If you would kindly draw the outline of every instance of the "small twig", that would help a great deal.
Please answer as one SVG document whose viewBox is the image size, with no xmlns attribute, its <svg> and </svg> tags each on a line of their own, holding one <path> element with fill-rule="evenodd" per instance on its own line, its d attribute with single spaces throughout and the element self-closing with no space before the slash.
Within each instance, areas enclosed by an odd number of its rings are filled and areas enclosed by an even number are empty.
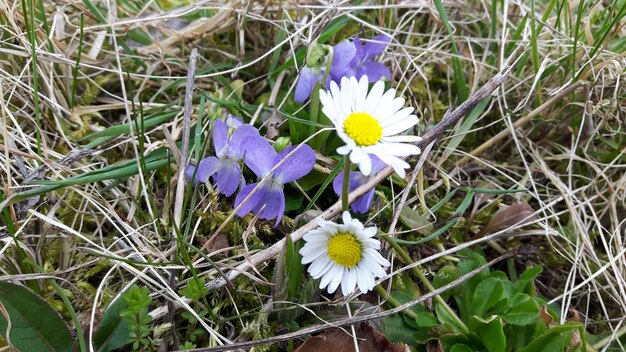
<svg viewBox="0 0 626 352">
<path fill-rule="evenodd" d="M 182 147 L 178 160 L 178 172 L 177 183 L 174 207 L 174 215 L 175 237 L 181 236 L 182 231 L 181 227 L 182 219 L 184 198 L 186 186 L 185 177 L 185 170 L 188 162 L 189 154 L 189 145 L 192 107 L 195 75 L 198 53 L 196 48 L 193 48 L 190 55 L 187 76 L 183 113 Z M 175 330 L 174 317 L 176 309 L 172 301 L 168 301 L 168 313 L 169 319 L 172 324 L 172 334 L 175 344 L 179 345 L 178 337 Z M 170 288 L 175 289 L 176 285 L 176 270 L 171 270 L 168 282 Z M 177 244 L 177 240 L 172 240 L 172 247 L 176 248 Z M 174 143 L 173 147 L 177 146 Z"/>
<path fill-rule="evenodd" d="M 189 352 L 214 352 L 245 348 L 289 340 L 319 332 L 333 328 L 370 321 L 386 317 L 403 311 L 443 293 L 449 289 L 453 288 L 468 280 L 482 271 L 500 261 L 514 255 L 510 253 L 498 257 L 443 286 L 418 298 L 401 305 L 392 309 L 367 315 L 339 319 L 325 323 L 301 329 L 297 332 L 285 334 L 257 340 L 223 346 L 202 348 L 187 350 Z M 181 351 L 172 351 L 175 352 L 183 352 Z"/>
<path fill-rule="evenodd" d="M 176 227 L 180 229 L 184 196 L 186 186 L 185 179 L 185 169 L 187 164 L 189 149 L 190 124 L 192 108 L 195 72 L 198 53 L 195 47 L 191 52 L 187 77 L 183 115 L 183 125 L 182 148 L 180 152 L 180 162 L 179 166 L 175 201 L 174 208 L 174 222 Z"/>
<path fill-rule="evenodd" d="M 422 152 L 415 168 L 414 169 L 410 179 L 402 194 L 401 198 L 393 218 L 391 224 L 387 233 L 392 235 L 395 231 L 395 228 L 400 217 L 402 208 L 403 208 L 407 200 L 410 193 L 410 190 L 415 182 L 418 174 L 421 170 L 424 163 L 431 150 L 434 145 L 434 142 L 431 142 Z"/>
</svg>

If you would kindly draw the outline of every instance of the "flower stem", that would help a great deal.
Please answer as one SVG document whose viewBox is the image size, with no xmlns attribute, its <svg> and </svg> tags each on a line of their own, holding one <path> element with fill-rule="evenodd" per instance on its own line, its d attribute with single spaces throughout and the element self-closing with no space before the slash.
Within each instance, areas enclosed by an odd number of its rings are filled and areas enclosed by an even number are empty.
<svg viewBox="0 0 626 352">
<path fill-rule="evenodd" d="M 343 181 L 342 184 L 342 194 L 341 198 L 342 202 L 342 211 L 347 211 L 349 206 L 348 200 L 349 188 L 349 180 L 350 176 L 351 162 L 347 154 L 344 159 Z"/>
<path fill-rule="evenodd" d="M 381 285 L 375 285 L 374 289 L 378 294 L 381 297 L 386 300 L 386 304 L 387 303 L 393 307 L 399 307 L 402 303 L 389 294 L 388 293 Z M 407 309 L 402 312 L 411 319 L 415 319 L 417 318 L 417 314 L 413 311 L 409 309 Z"/>
<path fill-rule="evenodd" d="M 436 295 L 435 299 L 441 306 L 450 316 L 454 320 L 456 324 L 464 333 L 468 333 L 469 330 L 462 320 L 458 316 L 450 306 L 443 299 L 440 295 Z M 412 262 L 412 260 L 407 252 L 397 243 L 388 235 L 381 235 L 381 237 L 391 245 L 404 263 L 408 264 Z M 422 270 L 418 267 L 413 267 L 412 270 L 429 292 L 435 291 L 435 289 L 430 282 Z"/>
<path fill-rule="evenodd" d="M 313 135 L 316 131 L 317 128 L 318 118 L 320 110 L 319 97 L 320 83 L 316 82 L 313 90 L 311 95 L 310 112 L 310 121 L 311 123 L 309 127 L 309 135 Z"/>
<path fill-rule="evenodd" d="M 333 47 L 325 45 L 324 48 L 327 52 L 327 61 L 323 76 L 321 81 L 316 82 L 314 89 L 311 95 L 311 102 L 310 109 L 311 115 L 310 119 L 311 123 L 310 130 L 310 135 L 313 135 L 317 130 L 317 126 L 320 122 L 320 113 L 321 109 L 319 101 L 319 92 L 325 85 L 332 65 L 333 57 Z M 314 138 L 310 143 L 313 148 L 317 150 L 322 150 L 323 144 L 327 137 L 328 132 L 323 132 Z M 322 114 L 322 119 L 321 123 L 323 126 L 326 122 Z"/>
<path fill-rule="evenodd" d="M 321 82 L 321 86 L 324 87 L 330 71 L 332 66 L 333 56 L 333 50 L 332 46 L 325 46 L 326 51 L 328 52 L 326 65 L 323 77 Z"/>
</svg>

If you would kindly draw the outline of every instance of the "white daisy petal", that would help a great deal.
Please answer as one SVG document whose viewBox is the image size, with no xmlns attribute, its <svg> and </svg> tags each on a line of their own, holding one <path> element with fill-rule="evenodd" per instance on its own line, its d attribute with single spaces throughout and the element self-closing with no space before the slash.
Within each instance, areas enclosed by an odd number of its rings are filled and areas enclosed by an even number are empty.
<svg viewBox="0 0 626 352">
<path fill-rule="evenodd" d="M 352 152 L 350 154 L 350 161 L 355 164 L 359 164 L 360 163 L 362 158 L 365 156 L 361 149 L 359 148 L 352 150 Z"/>
<path fill-rule="evenodd" d="M 357 278 L 356 274 L 356 270 L 353 268 L 351 268 L 348 272 L 348 281 L 347 285 L 350 293 L 354 292 L 356 287 Z"/>
<path fill-rule="evenodd" d="M 367 276 L 372 275 L 364 269 L 360 267 L 357 270 L 357 283 L 358 287 L 362 293 L 368 292 L 368 285 Z"/>
<path fill-rule="evenodd" d="M 322 289 L 326 288 L 332 279 L 333 277 L 330 271 L 323 276 L 321 278 L 319 287 Z"/>
<path fill-rule="evenodd" d="M 302 237 L 307 241 L 311 240 L 308 238 L 316 237 L 323 234 L 323 232 L 321 228 L 320 229 L 316 229 L 309 232 L 304 236 Z M 325 224 L 320 224 L 321 227 L 325 226 L 323 225 Z"/>
<path fill-rule="evenodd" d="M 422 151 L 420 148 L 414 145 L 402 143 L 385 143 L 380 145 L 380 150 L 384 151 L 388 154 L 401 157 L 406 156 L 418 154 Z"/>
<path fill-rule="evenodd" d="M 380 140 L 384 142 L 403 143 L 413 143 L 421 141 L 422 139 L 421 137 L 410 135 L 398 135 L 394 136 L 383 136 Z"/>
<path fill-rule="evenodd" d="M 375 239 L 370 238 L 363 241 L 363 247 L 367 249 L 369 248 L 370 249 L 379 250 L 380 248 L 380 243 L 379 241 Z"/>
<path fill-rule="evenodd" d="M 372 237 L 376 235 L 377 229 L 376 227 L 367 227 L 369 228 L 365 228 L 363 231 L 364 236 L 368 237 Z"/>
<path fill-rule="evenodd" d="M 365 104 L 365 111 L 371 114 L 374 110 L 375 111 L 379 104 L 382 100 L 382 98 L 384 91 L 384 85 L 383 81 L 377 81 L 374 85 L 372 89 L 367 97 Z"/>
<path fill-rule="evenodd" d="M 367 176 L 371 174 L 372 166 L 371 158 L 369 155 L 365 154 L 361 159 L 361 163 L 358 163 L 360 169 L 363 175 Z"/>
<path fill-rule="evenodd" d="M 344 272 L 346 268 L 338 265 L 335 265 L 332 272 L 333 276 L 327 288 L 328 292 L 330 293 L 334 293 L 338 287 L 341 282 Z"/>
<path fill-rule="evenodd" d="M 315 278 L 318 278 L 323 275 L 327 272 L 329 267 L 333 264 L 332 260 L 329 257 L 326 256 L 319 258 L 316 260 L 309 266 L 308 271 L 311 276 Z"/>
<path fill-rule="evenodd" d="M 354 291 L 350 289 L 349 282 L 350 279 L 349 274 L 350 269 L 346 268 L 344 268 L 343 274 L 341 280 L 341 290 L 343 295 L 346 296 L 352 293 Z"/>
<path fill-rule="evenodd" d="M 326 246 L 311 246 L 307 247 L 303 247 L 300 251 L 300 254 L 303 256 L 302 261 L 306 263 L 303 264 L 307 264 L 312 262 L 319 258 L 324 252 L 324 250 Z"/>
<path fill-rule="evenodd" d="M 414 109 L 411 107 L 407 107 L 399 110 L 394 113 L 387 116 L 383 119 L 381 123 L 383 127 L 388 127 L 403 121 L 408 118 L 417 119 L 416 123 L 420 122 L 416 115 L 413 114 Z"/>
<path fill-rule="evenodd" d="M 397 174 L 403 179 L 406 175 L 405 169 L 410 167 L 410 165 L 402 160 L 392 155 L 387 154 L 383 152 L 379 153 L 373 153 L 378 157 L 386 164 L 392 167 Z"/>
<path fill-rule="evenodd" d="M 390 136 L 404 132 L 408 130 L 417 124 L 420 120 L 414 115 L 409 115 L 403 119 L 388 125 L 383 126 L 383 136 Z"/>
<path fill-rule="evenodd" d="M 337 153 L 341 155 L 346 155 L 350 153 L 351 149 L 346 146 L 342 146 L 337 148 Z"/>
<path fill-rule="evenodd" d="M 344 224 L 348 224 L 353 219 L 348 211 L 344 211 L 342 214 L 342 219 Z"/>
<path fill-rule="evenodd" d="M 405 103 L 405 99 L 399 97 L 395 98 L 396 90 L 392 88 L 385 92 L 382 97 L 380 102 L 374 111 L 370 112 L 374 116 L 379 116 L 381 120 L 386 116 L 390 116 L 398 111 Z"/>
<path fill-rule="evenodd" d="M 365 111 L 366 101 L 368 90 L 368 80 L 366 75 L 363 75 L 356 86 L 356 93 L 353 106 L 352 107 L 352 112 L 360 112 Z"/>
</svg>

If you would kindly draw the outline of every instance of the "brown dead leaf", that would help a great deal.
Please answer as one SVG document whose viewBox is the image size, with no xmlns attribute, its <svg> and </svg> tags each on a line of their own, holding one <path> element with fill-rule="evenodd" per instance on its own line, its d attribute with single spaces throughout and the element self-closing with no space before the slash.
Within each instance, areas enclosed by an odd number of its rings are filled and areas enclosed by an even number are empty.
<svg viewBox="0 0 626 352">
<path fill-rule="evenodd" d="M 225 256 L 227 253 L 226 249 L 230 247 L 228 240 L 228 236 L 225 233 L 219 232 L 215 238 L 211 241 L 206 249 L 206 251 L 212 255 Z M 201 244 L 205 245 L 206 241 Z"/>
<path fill-rule="evenodd" d="M 294 352 L 315 352 L 322 351 L 345 352 L 351 352 L 355 351 L 353 339 L 346 331 L 351 331 L 348 327 L 345 331 L 340 329 L 334 329 L 308 339 L 300 346 Z M 401 343 L 393 344 L 382 334 L 374 329 L 368 323 L 361 323 L 355 330 L 356 332 L 359 350 L 362 352 L 410 352 L 409 347 Z"/>
<path fill-rule="evenodd" d="M 528 204 L 521 202 L 512 205 L 502 210 L 498 211 L 488 225 L 485 226 L 479 233 L 477 237 L 481 237 L 497 231 L 512 227 L 516 225 L 525 224 L 537 219 L 533 209 Z"/>
<path fill-rule="evenodd" d="M 543 305 L 540 310 L 540 318 L 547 324 L 545 325 L 551 326 L 551 323 L 553 323 L 553 317 L 548 313 L 547 306 L 545 305 Z"/>
<path fill-rule="evenodd" d="M 435 341 L 430 341 L 426 344 L 426 348 L 427 352 L 442 352 L 443 350 L 443 349 L 439 340 Z"/>
<path fill-rule="evenodd" d="M 283 120 L 280 116 L 277 111 L 273 111 L 270 117 L 265 123 L 266 129 L 267 127 L 267 131 L 266 135 L 268 139 L 273 139 L 281 134 L 279 130 L 281 125 L 284 121 Z"/>
</svg>

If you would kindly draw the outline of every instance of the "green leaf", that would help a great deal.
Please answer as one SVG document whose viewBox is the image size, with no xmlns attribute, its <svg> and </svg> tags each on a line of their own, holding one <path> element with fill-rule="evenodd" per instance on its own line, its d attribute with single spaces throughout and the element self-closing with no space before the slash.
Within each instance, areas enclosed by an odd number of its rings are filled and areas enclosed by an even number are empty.
<svg viewBox="0 0 626 352">
<path fill-rule="evenodd" d="M 450 352 L 476 352 L 471 348 L 464 344 L 455 344 L 450 350 Z"/>
<path fill-rule="evenodd" d="M 203 278 L 199 277 L 192 277 L 187 283 L 185 287 L 179 291 L 180 294 L 189 299 L 198 301 L 209 293 L 209 289 L 205 286 L 205 282 Z"/>
<path fill-rule="evenodd" d="M 467 334 L 462 334 L 450 333 L 440 336 L 439 340 L 444 351 L 451 351 L 458 345 L 463 345 L 470 348 L 469 352 L 470 351 L 475 352 L 480 352 L 485 351 L 484 346 L 480 338 L 477 334 L 471 332 Z M 458 351 L 467 351 L 469 350 L 462 349 Z M 464 348 L 462 347 L 456 347 L 459 348 Z"/>
<path fill-rule="evenodd" d="M 534 340 L 525 347 L 519 350 L 519 352 L 549 352 L 564 351 L 564 344 L 563 337 L 558 333 L 553 331 L 549 331 L 541 336 Z"/>
<path fill-rule="evenodd" d="M 435 303 L 435 310 L 437 318 L 441 323 L 448 324 L 453 328 L 455 332 L 459 333 L 463 333 L 463 329 L 457 325 L 456 320 L 445 310 L 441 304 L 437 303 Z"/>
<path fill-rule="evenodd" d="M 501 280 L 494 278 L 488 278 L 480 283 L 476 288 L 472 300 L 472 308 L 473 314 L 481 317 L 492 307 L 504 298 L 503 296 L 504 290 Z"/>
<path fill-rule="evenodd" d="M 534 266 L 526 269 L 520 276 L 518 280 L 515 284 L 519 291 L 526 293 L 531 293 L 527 291 L 528 284 L 532 282 L 543 270 L 543 266 Z"/>
<path fill-rule="evenodd" d="M 528 294 L 518 293 L 514 295 L 510 305 L 512 307 L 504 314 L 502 314 L 502 318 L 512 325 L 526 325 L 533 324 L 539 317 L 539 309 L 535 301 Z"/>
<path fill-rule="evenodd" d="M 383 330 L 384 334 L 390 341 L 395 343 L 400 342 L 405 343 L 409 345 L 415 345 L 415 340 L 413 336 L 416 332 L 411 326 L 407 324 L 402 316 L 402 313 L 398 313 L 384 318 L 384 326 Z"/>
<path fill-rule="evenodd" d="M 10 342 L 13 347 L 22 352 L 71 352 L 73 347 L 72 337 L 65 323 L 58 314 L 41 298 L 25 287 L 5 282 L 0 282 L 0 332 L 6 341 Z M 10 322 L 9 335 L 6 330 Z"/>
<path fill-rule="evenodd" d="M 416 211 L 408 207 L 403 207 L 400 214 L 400 220 L 405 227 L 412 230 L 416 231 L 424 236 L 428 236 L 434 232 L 434 227 L 426 217 L 420 214 Z"/>
<path fill-rule="evenodd" d="M 128 344 L 129 328 L 126 322 L 121 319 L 121 312 L 127 308 L 125 300 L 120 297 L 111 304 L 109 306 L 105 312 L 94 337 L 94 341 L 98 352 L 108 352 L 119 348 Z"/>
<path fill-rule="evenodd" d="M 304 270 L 304 266 L 302 263 L 302 256 L 299 251 L 303 245 L 303 241 L 299 241 L 295 243 L 291 240 L 291 236 L 287 236 L 286 252 L 286 280 L 288 299 L 292 300 L 299 296 L 300 283 L 301 283 Z"/>
<path fill-rule="evenodd" d="M 416 323 L 419 327 L 426 328 L 430 328 L 435 327 L 439 325 L 439 323 L 433 314 L 425 311 L 426 312 L 422 312 L 418 313 L 416 319 L 415 318 Z"/>
<path fill-rule="evenodd" d="M 495 317 L 494 319 L 487 323 L 481 326 L 479 333 L 483 342 L 485 346 L 489 352 L 506 352 L 506 338 L 504 333 L 502 321 L 500 317 Z"/>
</svg>

